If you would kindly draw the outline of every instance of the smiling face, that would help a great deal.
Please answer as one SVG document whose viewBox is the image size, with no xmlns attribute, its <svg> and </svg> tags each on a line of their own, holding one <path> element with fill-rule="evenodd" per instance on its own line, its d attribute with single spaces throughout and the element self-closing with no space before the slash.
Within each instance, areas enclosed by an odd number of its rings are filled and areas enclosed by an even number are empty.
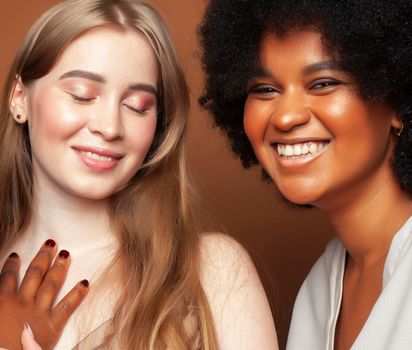
<svg viewBox="0 0 412 350">
<path fill-rule="evenodd" d="M 367 102 L 359 95 L 353 78 L 346 72 L 342 71 L 324 51 L 319 33 L 309 30 L 288 31 L 281 39 L 272 34 L 266 35 L 262 41 L 259 66 L 248 87 L 248 95 L 244 111 L 244 128 L 258 159 L 285 197 L 296 204 L 312 204 L 326 209 L 339 199 L 349 197 L 361 189 L 383 186 L 382 179 L 387 180 L 391 175 L 390 160 L 393 148 L 391 126 L 398 125 L 399 120 L 393 111 L 384 104 Z"/>
<path fill-rule="evenodd" d="M 130 30 L 125 32 L 109 27 L 101 27 L 85 33 L 69 44 L 59 60 L 47 75 L 37 80 L 27 88 L 20 85 L 14 94 L 12 104 L 17 106 L 23 104 L 24 108 L 22 115 L 27 116 L 28 122 L 33 164 L 33 173 L 35 186 L 45 186 L 89 199 L 104 199 L 124 187 L 139 169 L 152 143 L 156 127 L 157 111 L 157 86 L 158 76 L 156 59 L 148 42 L 137 32 Z"/>
</svg>

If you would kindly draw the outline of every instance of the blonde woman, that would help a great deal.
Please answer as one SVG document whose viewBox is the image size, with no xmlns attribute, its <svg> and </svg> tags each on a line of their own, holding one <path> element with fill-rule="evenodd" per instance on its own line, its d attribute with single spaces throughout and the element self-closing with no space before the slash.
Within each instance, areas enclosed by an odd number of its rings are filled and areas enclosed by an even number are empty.
<svg viewBox="0 0 412 350">
<path fill-rule="evenodd" d="M 34 270 L 43 277 L 55 270 L 55 265 L 48 271 L 54 255 L 62 248 L 56 259 L 64 275 L 70 263 L 66 278 L 46 283 L 46 279 L 37 281 L 38 294 L 46 289 L 50 299 L 43 308 L 50 314 L 72 287 L 77 288 L 77 304 L 84 298 L 85 279 L 90 280 L 89 293 L 73 314 L 59 335 L 50 319 L 43 323 L 36 316 L 36 305 L 33 312 L 21 311 L 28 301 L 18 303 L 9 318 L 18 320 L 14 332 L 21 332 L 24 322 L 30 324 L 36 339 L 43 349 L 87 349 L 100 348 L 123 349 L 271 349 L 277 347 L 273 322 L 265 295 L 252 263 L 242 248 L 230 239 L 216 234 L 198 235 L 191 220 L 191 204 L 184 159 L 183 137 L 188 115 L 188 91 L 166 28 L 155 10 L 146 2 L 129 0 L 69 0 L 52 8 L 39 18 L 30 30 L 15 60 L 6 85 L 0 124 L 0 171 L 1 258 L 9 265 L 12 258 L 22 277 L 39 246 L 43 246 L 36 258 L 42 261 Z M 19 347 L 16 336 L 10 348 Z M 43 324 L 51 329 L 45 333 Z M 33 275 L 33 263 L 28 272 Z"/>
</svg>

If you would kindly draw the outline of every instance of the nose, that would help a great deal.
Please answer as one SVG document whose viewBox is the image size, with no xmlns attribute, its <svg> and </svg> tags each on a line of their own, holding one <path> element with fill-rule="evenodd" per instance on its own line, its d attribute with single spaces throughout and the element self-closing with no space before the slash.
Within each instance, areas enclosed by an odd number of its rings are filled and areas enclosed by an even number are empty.
<svg viewBox="0 0 412 350">
<path fill-rule="evenodd" d="M 284 132 L 289 131 L 296 127 L 308 123 L 311 117 L 311 112 L 309 106 L 306 105 L 304 95 L 298 91 L 289 91 L 291 92 L 286 92 L 281 96 L 278 97 L 278 102 L 276 110 L 271 117 L 271 121 L 274 127 L 279 130 Z"/>
<path fill-rule="evenodd" d="M 123 138 L 123 126 L 120 109 L 119 105 L 113 101 L 106 103 L 101 103 L 99 107 L 95 111 L 93 116 L 89 120 L 88 124 L 88 128 L 91 133 L 100 135 L 103 139 L 109 141 Z"/>
</svg>

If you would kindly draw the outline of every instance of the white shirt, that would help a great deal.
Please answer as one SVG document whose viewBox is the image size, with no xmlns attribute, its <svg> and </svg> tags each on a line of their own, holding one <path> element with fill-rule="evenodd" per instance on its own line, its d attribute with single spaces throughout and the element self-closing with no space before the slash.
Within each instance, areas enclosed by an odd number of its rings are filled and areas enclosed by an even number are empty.
<svg viewBox="0 0 412 350">
<path fill-rule="evenodd" d="M 374 305 L 368 318 L 353 345 L 351 350 L 395 350 L 412 349 L 412 216 L 397 233 L 393 239 L 386 259 L 384 268 L 382 292 Z M 342 297 L 344 271 L 346 251 L 339 239 L 330 241 L 324 253 L 318 260 L 305 280 L 299 292 L 294 308 L 287 346 L 287 350 L 332 350 L 334 346 L 335 329 Z"/>
</svg>

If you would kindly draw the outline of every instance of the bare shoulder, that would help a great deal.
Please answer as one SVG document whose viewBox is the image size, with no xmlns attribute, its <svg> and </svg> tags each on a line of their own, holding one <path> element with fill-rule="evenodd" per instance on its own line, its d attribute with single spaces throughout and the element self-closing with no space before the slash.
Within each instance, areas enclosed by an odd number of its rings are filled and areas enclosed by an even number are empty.
<svg viewBox="0 0 412 350">
<path fill-rule="evenodd" d="M 210 305 L 211 310 L 215 323 L 219 345 L 221 350 L 238 349 L 254 349 L 271 350 L 278 349 L 275 329 L 268 301 L 254 265 L 249 255 L 240 243 L 228 236 L 218 233 L 206 233 L 202 235 L 200 247 L 201 253 L 201 281 Z"/>
<path fill-rule="evenodd" d="M 202 233 L 200 249 L 201 253 L 201 263 L 202 281 L 208 285 L 211 284 L 210 288 L 217 289 L 223 286 L 226 292 L 228 287 L 238 287 L 241 285 L 261 284 L 254 265 L 249 255 L 243 246 L 234 239 L 227 235 L 220 233 Z"/>
</svg>

